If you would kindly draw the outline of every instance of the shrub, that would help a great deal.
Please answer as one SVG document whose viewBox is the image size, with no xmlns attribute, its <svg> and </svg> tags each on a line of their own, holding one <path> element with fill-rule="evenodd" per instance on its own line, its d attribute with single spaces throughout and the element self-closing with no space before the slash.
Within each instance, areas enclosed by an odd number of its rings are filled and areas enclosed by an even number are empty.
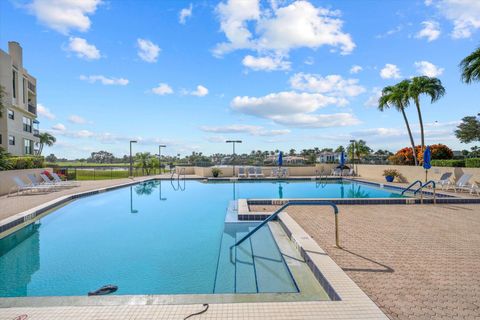
<svg viewBox="0 0 480 320">
<path fill-rule="evenodd" d="M 480 168 L 480 158 L 467 158 L 465 161 L 465 165 L 466 167 L 475 168 Z"/>
<path fill-rule="evenodd" d="M 386 176 L 398 177 L 400 176 L 400 173 L 395 169 L 386 169 L 385 171 L 384 169 L 383 176 L 387 177 Z"/>
<path fill-rule="evenodd" d="M 465 160 L 432 160 L 431 162 L 432 166 L 445 167 L 465 167 Z"/>
<path fill-rule="evenodd" d="M 4 149 L 0 147 L 0 171 L 5 170 L 9 170 L 12 168 L 12 164 L 10 160 L 9 155 Z"/>
<path fill-rule="evenodd" d="M 214 177 L 218 177 L 222 172 L 221 169 L 217 168 L 212 168 L 212 174 Z"/>
<path fill-rule="evenodd" d="M 388 159 L 391 164 L 398 165 L 414 165 L 413 151 L 411 147 L 406 147 L 396 152 L 392 157 L 391 155 Z M 445 145 L 441 144 L 436 144 L 434 145 L 430 145 L 431 155 L 431 159 L 434 160 L 453 159 L 453 152 L 450 148 Z M 415 147 L 418 162 L 422 165 L 423 159 L 423 152 L 420 145 Z"/>
<path fill-rule="evenodd" d="M 26 169 L 39 168 L 43 168 L 44 162 L 43 157 L 25 156 L 21 157 L 12 157 L 8 159 L 11 163 L 11 168 L 9 169 Z"/>
</svg>

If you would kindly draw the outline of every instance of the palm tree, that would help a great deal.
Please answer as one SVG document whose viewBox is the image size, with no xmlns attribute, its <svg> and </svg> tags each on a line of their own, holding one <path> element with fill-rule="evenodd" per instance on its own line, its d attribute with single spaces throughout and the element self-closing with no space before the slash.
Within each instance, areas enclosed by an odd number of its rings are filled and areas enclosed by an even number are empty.
<svg viewBox="0 0 480 320">
<path fill-rule="evenodd" d="M 460 62 L 460 66 L 462 73 L 462 81 L 469 84 L 473 81 L 480 81 L 480 46 L 476 50 L 466 57 Z"/>
<path fill-rule="evenodd" d="M 383 112 L 386 108 L 395 107 L 396 110 L 402 113 L 406 126 L 409 136 L 413 152 L 414 161 L 416 166 L 418 165 L 417 157 L 415 149 L 415 145 L 409 123 L 405 113 L 405 109 L 409 104 L 409 95 L 408 95 L 410 84 L 410 80 L 405 80 L 394 86 L 387 86 L 382 90 L 382 94 L 378 102 L 379 104 L 378 109 Z"/>
<path fill-rule="evenodd" d="M 44 145 L 51 146 L 56 142 L 56 138 L 54 136 L 47 132 L 42 132 L 44 133 L 39 134 L 39 140 L 40 145 L 39 146 L 38 155 L 41 155 Z"/>
<path fill-rule="evenodd" d="M 408 91 L 408 94 L 411 99 L 413 99 L 417 109 L 419 120 L 420 129 L 421 137 L 421 151 L 423 152 L 425 146 L 424 131 L 422 116 L 420 106 L 420 95 L 425 94 L 431 98 L 431 103 L 433 103 L 440 99 L 445 93 L 445 89 L 439 79 L 432 77 L 422 76 L 412 78 Z"/>
</svg>

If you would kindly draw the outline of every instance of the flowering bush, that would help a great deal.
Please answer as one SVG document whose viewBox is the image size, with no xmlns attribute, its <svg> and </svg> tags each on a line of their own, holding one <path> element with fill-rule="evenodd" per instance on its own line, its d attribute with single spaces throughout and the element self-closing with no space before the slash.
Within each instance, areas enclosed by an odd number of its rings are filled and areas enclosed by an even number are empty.
<svg viewBox="0 0 480 320">
<path fill-rule="evenodd" d="M 45 170 L 41 173 L 45 175 L 51 180 L 53 179 L 53 177 L 49 171 Z"/>
<path fill-rule="evenodd" d="M 393 156 L 387 158 L 391 163 L 397 165 L 414 165 L 413 151 L 411 147 L 406 147 L 396 152 Z M 436 160 L 453 159 L 453 153 L 451 149 L 445 145 L 441 144 L 430 145 L 431 155 L 432 160 Z M 423 151 L 420 146 L 416 146 L 415 148 L 419 164 L 423 164 Z"/>
</svg>

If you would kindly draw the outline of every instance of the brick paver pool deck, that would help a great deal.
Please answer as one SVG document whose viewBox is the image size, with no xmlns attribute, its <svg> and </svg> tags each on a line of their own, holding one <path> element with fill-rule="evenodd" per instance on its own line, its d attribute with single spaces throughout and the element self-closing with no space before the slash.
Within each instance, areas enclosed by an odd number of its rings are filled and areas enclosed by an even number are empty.
<svg viewBox="0 0 480 320">
<path fill-rule="evenodd" d="M 387 205 L 389 206 L 340 206 L 340 241 L 343 249 L 334 248 L 334 218 L 330 211 L 322 207 L 291 207 L 286 210 L 305 230 L 391 319 L 480 319 L 480 205 Z M 252 211 L 273 211 L 274 207 L 256 207 Z"/>
</svg>

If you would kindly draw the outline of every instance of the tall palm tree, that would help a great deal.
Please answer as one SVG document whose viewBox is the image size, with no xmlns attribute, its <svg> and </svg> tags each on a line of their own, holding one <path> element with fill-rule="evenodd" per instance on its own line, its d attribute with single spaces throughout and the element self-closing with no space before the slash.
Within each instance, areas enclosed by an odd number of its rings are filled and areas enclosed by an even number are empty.
<svg viewBox="0 0 480 320">
<path fill-rule="evenodd" d="M 469 84 L 473 81 L 480 81 L 480 46 L 476 50 L 466 57 L 460 62 L 460 66 L 462 73 L 462 81 Z"/>
<path fill-rule="evenodd" d="M 415 150 L 415 145 L 413 137 L 409 123 L 405 112 L 405 108 L 409 106 L 409 94 L 410 80 L 405 80 L 394 86 L 388 86 L 384 88 L 378 102 L 379 104 L 378 109 L 383 112 L 386 108 L 394 107 L 397 111 L 401 112 L 404 119 L 410 140 L 413 152 L 413 156 L 416 167 L 418 164 L 417 156 Z"/>
<path fill-rule="evenodd" d="M 38 153 L 38 155 L 41 155 L 44 145 L 51 146 L 56 142 L 56 138 L 54 136 L 47 132 L 42 132 L 44 133 L 39 134 L 39 140 L 40 138 L 39 144 L 40 142 Z"/>
<path fill-rule="evenodd" d="M 431 98 L 431 103 L 433 103 L 440 99 L 445 93 L 445 89 L 439 79 L 432 77 L 422 76 L 412 78 L 409 88 L 408 93 L 409 97 L 413 100 L 416 106 L 418 114 L 419 120 L 420 129 L 421 137 L 421 147 L 422 153 L 425 147 L 424 130 L 423 123 L 420 105 L 420 97 L 423 93 Z"/>
</svg>

